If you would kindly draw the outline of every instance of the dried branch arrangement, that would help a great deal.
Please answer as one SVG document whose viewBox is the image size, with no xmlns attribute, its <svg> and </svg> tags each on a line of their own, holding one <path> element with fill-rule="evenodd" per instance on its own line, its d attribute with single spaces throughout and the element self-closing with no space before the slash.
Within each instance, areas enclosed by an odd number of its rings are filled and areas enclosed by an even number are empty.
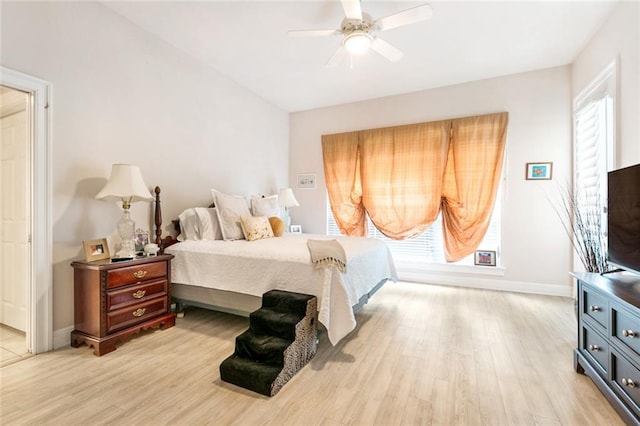
<svg viewBox="0 0 640 426">
<path fill-rule="evenodd" d="M 602 273 L 610 270 L 607 260 L 606 234 L 604 226 L 604 207 L 597 196 L 590 196 L 582 191 L 572 191 L 566 187 L 561 189 L 561 197 L 560 206 L 553 205 L 573 246 L 585 269 L 589 272 Z"/>
</svg>

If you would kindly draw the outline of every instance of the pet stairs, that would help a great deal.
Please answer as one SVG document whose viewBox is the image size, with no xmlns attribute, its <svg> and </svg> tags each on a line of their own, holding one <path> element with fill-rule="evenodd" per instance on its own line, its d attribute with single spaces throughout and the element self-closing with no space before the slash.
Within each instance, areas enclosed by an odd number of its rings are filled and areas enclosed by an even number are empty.
<svg viewBox="0 0 640 426">
<path fill-rule="evenodd" d="M 220 374 L 222 380 L 267 396 L 273 396 L 303 367 L 315 356 L 317 348 L 317 297 L 308 295 L 278 290 L 271 290 L 263 295 L 261 308 L 251 313 L 249 329 L 237 336 L 234 353 L 220 364 Z"/>
</svg>

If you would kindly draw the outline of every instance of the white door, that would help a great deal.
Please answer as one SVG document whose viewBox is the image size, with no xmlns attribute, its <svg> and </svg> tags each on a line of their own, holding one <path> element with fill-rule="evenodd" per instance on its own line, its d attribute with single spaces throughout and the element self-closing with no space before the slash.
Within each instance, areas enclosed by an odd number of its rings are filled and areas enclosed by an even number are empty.
<svg viewBox="0 0 640 426">
<path fill-rule="evenodd" d="M 1 126 L 0 143 L 0 323 L 25 332 L 27 324 L 27 297 L 30 280 L 30 229 L 31 191 L 30 148 L 28 126 L 28 106 L 30 94 L 0 86 L 0 122 Z"/>
</svg>

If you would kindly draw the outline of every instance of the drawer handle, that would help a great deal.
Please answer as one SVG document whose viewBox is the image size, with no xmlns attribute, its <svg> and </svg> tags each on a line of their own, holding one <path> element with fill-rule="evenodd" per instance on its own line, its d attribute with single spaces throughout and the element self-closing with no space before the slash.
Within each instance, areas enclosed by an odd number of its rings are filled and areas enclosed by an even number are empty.
<svg viewBox="0 0 640 426">
<path fill-rule="evenodd" d="M 622 333 L 624 337 L 628 337 L 633 338 L 637 335 L 636 334 L 633 330 L 628 330 L 624 329 L 626 330 L 622 330 Z"/>
<path fill-rule="evenodd" d="M 140 279 L 145 277 L 147 273 L 147 271 L 145 270 L 139 270 L 133 273 L 133 274 L 135 278 Z"/>
<path fill-rule="evenodd" d="M 133 298 L 138 299 L 142 298 L 146 294 L 146 290 L 139 290 L 132 294 L 132 296 Z"/>
<path fill-rule="evenodd" d="M 596 345 L 589 345 L 588 349 L 591 351 L 597 352 L 601 350 L 602 349 L 598 346 Z"/>
<path fill-rule="evenodd" d="M 140 317 L 144 315 L 146 311 L 146 308 L 139 308 L 131 314 L 135 317 Z"/>
<path fill-rule="evenodd" d="M 598 306 L 592 305 L 588 309 L 592 312 L 598 312 L 602 311 L 602 308 Z"/>
<path fill-rule="evenodd" d="M 635 382 L 633 380 L 625 378 L 622 378 L 622 384 L 631 388 L 635 388 L 636 386 Z"/>
</svg>

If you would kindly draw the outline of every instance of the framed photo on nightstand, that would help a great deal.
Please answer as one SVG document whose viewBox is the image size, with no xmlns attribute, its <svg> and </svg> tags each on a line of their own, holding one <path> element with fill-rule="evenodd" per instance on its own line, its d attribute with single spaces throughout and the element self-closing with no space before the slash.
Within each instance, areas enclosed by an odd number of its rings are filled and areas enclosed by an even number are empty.
<svg viewBox="0 0 640 426">
<path fill-rule="evenodd" d="M 102 239 L 88 240 L 83 241 L 83 249 L 84 247 L 86 261 L 94 261 L 106 259 L 109 259 L 110 254 L 106 238 L 100 238 Z"/>
<path fill-rule="evenodd" d="M 291 225 L 290 228 L 290 232 L 293 233 L 299 234 L 302 233 L 301 225 Z"/>
<path fill-rule="evenodd" d="M 133 239 L 134 239 L 135 251 L 137 252 L 141 252 L 144 250 L 144 246 L 148 244 L 149 242 L 149 232 L 141 229 L 137 229 L 134 234 Z"/>
</svg>

